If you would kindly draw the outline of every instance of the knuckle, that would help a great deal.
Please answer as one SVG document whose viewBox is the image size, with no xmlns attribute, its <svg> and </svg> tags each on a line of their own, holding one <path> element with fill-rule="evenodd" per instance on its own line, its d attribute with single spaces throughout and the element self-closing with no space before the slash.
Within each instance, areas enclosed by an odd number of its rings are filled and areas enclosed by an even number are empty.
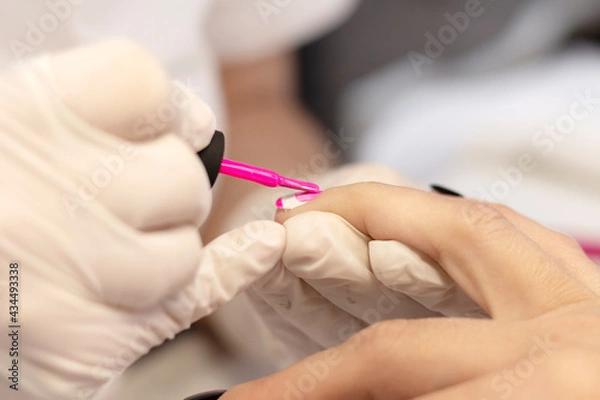
<svg viewBox="0 0 600 400">
<path fill-rule="evenodd" d="M 290 219 L 285 224 L 287 235 L 287 245 L 284 257 L 284 263 L 288 266 L 295 265 L 299 257 L 305 262 L 312 262 L 326 258 L 331 251 L 336 238 L 335 235 L 335 226 L 340 223 L 336 220 L 333 220 L 329 214 L 318 212 L 307 212 Z"/>
<path fill-rule="evenodd" d="M 459 209 L 457 213 L 460 222 L 466 229 L 469 234 L 474 235 L 478 237 L 482 237 L 504 231 L 513 226 L 510 222 L 500 210 L 493 206 L 487 204 L 476 202 L 461 202 L 456 205 Z"/>
<path fill-rule="evenodd" d="M 488 205 L 496 209 L 506 216 L 513 215 L 517 215 L 516 211 L 510 207 L 502 204 L 494 203 L 492 203 Z"/>
<path fill-rule="evenodd" d="M 582 250 L 580 245 L 573 237 L 561 232 L 555 232 L 556 241 L 560 244 L 560 246 L 567 250 L 578 251 Z"/>
<path fill-rule="evenodd" d="M 398 343 L 406 342 L 406 336 L 410 334 L 408 329 L 410 321 L 406 320 L 389 320 L 376 323 L 362 330 L 359 334 L 362 338 L 363 346 L 359 347 L 367 356 L 372 357 L 378 360 L 384 360 L 391 354 L 393 349 L 397 347 Z"/>
</svg>

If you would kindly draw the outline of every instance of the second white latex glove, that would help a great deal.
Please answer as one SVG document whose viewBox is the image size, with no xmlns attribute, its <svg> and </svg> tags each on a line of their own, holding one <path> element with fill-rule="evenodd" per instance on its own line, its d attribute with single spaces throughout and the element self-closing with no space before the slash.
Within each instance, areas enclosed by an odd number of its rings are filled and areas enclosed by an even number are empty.
<svg viewBox="0 0 600 400">
<path fill-rule="evenodd" d="M 287 244 L 281 264 L 262 278 L 247 293 L 269 329 L 265 333 L 271 356 L 283 366 L 299 360 L 311 353 L 337 345 L 362 328 L 385 319 L 445 316 L 461 316 L 478 317 L 483 316 L 481 309 L 463 292 L 433 260 L 396 241 L 372 241 L 336 214 L 317 212 L 307 212 L 294 217 L 285 222 Z M 408 182 L 387 168 L 370 165 L 357 165 L 342 168 L 328 174 L 319 181 L 322 188 L 369 180 L 375 180 L 393 185 L 410 186 Z"/>
<path fill-rule="evenodd" d="M 257 221 L 222 236 L 203 248 L 198 231 L 211 206 L 210 184 L 205 169 L 195 153 L 208 144 L 216 126 L 210 109 L 181 86 L 173 86 L 155 60 L 137 46 L 125 41 L 113 41 L 19 64 L 0 78 L 0 180 L 3 194 L 0 200 L 0 284 L 2 299 L 9 299 L 9 266 L 18 264 L 19 278 L 18 311 L 11 322 L 3 311 L 3 326 L 19 324 L 18 337 L 19 356 L 8 355 L 12 338 L 2 334 L 0 353 L 3 383 L 0 387 L 0 398 L 49 399 L 94 399 L 111 380 L 153 347 L 172 337 L 237 294 L 279 261 L 286 241 L 282 226 L 270 221 Z M 16 359 L 19 365 L 18 392 L 9 389 L 9 368 Z"/>
</svg>

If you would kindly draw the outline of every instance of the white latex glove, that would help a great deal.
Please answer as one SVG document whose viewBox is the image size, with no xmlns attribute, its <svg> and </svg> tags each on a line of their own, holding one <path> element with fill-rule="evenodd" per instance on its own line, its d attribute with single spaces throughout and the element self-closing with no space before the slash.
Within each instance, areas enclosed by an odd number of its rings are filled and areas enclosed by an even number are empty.
<svg viewBox="0 0 600 400">
<path fill-rule="evenodd" d="M 16 66 L 0 78 L 0 248 L 3 333 L 9 324 L 9 264 L 19 263 L 18 312 L 18 357 L 9 357 L 10 337 L 2 333 L 0 356 L 2 375 L 0 399 L 92 399 L 119 373 L 154 346 L 182 331 L 248 286 L 280 260 L 285 241 L 284 229 L 274 222 L 258 221 L 224 235 L 203 248 L 197 228 L 207 215 L 211 202 L 210 187 L 207 175 L 195 152 L 208 144 L 216 126 L 211 111 L 183 87 L 171 84 L 156 61 L 137 46 L 125 41 L 113 41 Z M 8 368 L 18 359 L 19 393 L 9 389 Z"/>
<path fill-rule="evenodd" d="M 432 259 L 396 241 L 371 240 L 337 215 L 319 212 L 307 212 L 294 217 L 284 223 L 287 233 L 287 245 L 281 264 L 258 281 L 247 293 L 269 329 L 264 331 L 272 358 L 282 366 L 297 361 L 314 352 L 339 344 L 359 329 L 385 319 L 402 318 L 419 318 L 439 316 L 459 316 L 480 317 L 484 315 L 481 310 Z M 342 168 L 326 175 L 318 182 L 322 188 L 369 180 L 409 187 L 410 183 L 388 168 L 370 165 L 357 165 Z"/>
</svg>

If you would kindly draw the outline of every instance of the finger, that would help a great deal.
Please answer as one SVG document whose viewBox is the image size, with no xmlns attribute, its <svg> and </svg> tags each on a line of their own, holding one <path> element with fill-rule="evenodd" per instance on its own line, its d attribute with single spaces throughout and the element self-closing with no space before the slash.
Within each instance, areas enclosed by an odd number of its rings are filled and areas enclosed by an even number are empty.
<svg viewBox="0 0 600 400">
<path fill-rule="evenodd" d="M 275 311 L 281 318 L 287 321 L 305 335 L 310 338 L 321 348 L 328 348 L 337 345 L 366 326 L 364 322 L 341 309 L 332 303 L 304 281 L 293 274 L 282 265 L 279 265 L 254 284 L 251 290 Z"/>
<path fill-rule="evenodd" d="M 187 87 L 180 82 L 174 81 L 172 87 L 170 102 L 174 108 L 175 117 L 172 122 L 167 118 L 166 124 L 168 129 L 182 139 L 196 152 L 201 150 L 208 146 L 215 131 L 216 127 L 216 120 L 213 111 L 195 94 Z"/>
<path fill-rule="evenodd" d="M 195 95 L 181 84 L 171 82 L 162 67 L 154 57 L 136 44 L 123 39 L 103 42 L 99 44 L 58 54 L 51 59 L 49 82 L 54 87 L 66 106 L 87 123 L 99 129 L 133 141 L 148 140 L 167 132 L 176 133 L 197 151 L 203 148 L 208 144 L 215 129 L 215 118 L 211 110 Z"/>
<path fill-rule="evenodd" d="M 195 305 L 194 321 L 208 314 L 246 289 L 279 263 L 285 246 L 285 231 L 282 226 L 271 221 L 255 221 L 220 236 L 208 244 L 201 252 L 201 258 L 193 289 L 189 294 Z"/>
<path fill-rule="evenodd" d="M 248 300 L 257 312 L 257 314 L 264 323 L 266 328 L 262 331 L 262 340 L 266 346 L 269 358 L 280 369 L 286 368 L 304 358 L 325 349 L 284 317 L 280 315 L 258 294 L 252 288 L 246 292 Z"/>
<path fill-rule="evenodd" d="M 78 172 L 73 171 L 74 179 L 79 182 L 75 196 L 86 203 L 98 201 L 119 218 L 131 226 L 144 231 L 152 231 L 182 225 L 192 225 L 198 227 L 207 216 L 211 207 L 210 184 L 208 177 L 197 156 L 188 146 L 172 134 L 168 134 L 151 141 L 136 144 L 123 151 L 111 153 L 90 149 L 90 153 L 96 156 L 85 157 L 87 153 L 82 152 L 74 157 L 81 160 L 74 165 L 87 166 L 80 168 Z"/>
<path fill-rule="evenodd" d="M 86 254 L 86 262 L 82 264 L 82 281 L 87 282 L 100 299 L 108 303 L 122 308 L 141 309 L 155 306 L 166 297 L 188 284 L 193 278 L 200 259 L 199 253 L 201 245 L 197 228 L 188 225 L 144 234 L 135 232 L 116 221 L 111 222 L 109 218 L 102 217 L 102 229 L 86 230 L 85 235 L 80 232 L 70 232 L 73 246 Z M 112 243 L 111 248 L 100 247 L 100 243 Z M 82 224 L 86 229 L 89 225 Z"/>
<path fill-rule="evenodd" d="M 155 112 L 168 98 L 170 87 L 170 82 L 165 72 L 156 59 L 139 46 L 127 40 L 117 39 L 57 54 L 51 58 L 51 71 L 55 79 L 55 87 L 66 105 L 78 116 L 91 125 L 124 138 L 135 140 L 140 138 L 140 132 L 134 129 L 137 120 L 147 114 Z"/>
<path fill-rule="evenodd" d="M 281 226 L 271 221 L 255 221 L 220 236 L 201 249 L 196 247 L 197 262 L 183 271 L 178 270 L 180 265 L 174 263 L 170 274 L 162 277 L 174 281 L 176 277 L 185 277 L 179 281 L 179 285 L 171 285 L 171 291 L 162 297 L 159 310 L 155 310 L 168 321 L 165 326 L 174 326 L 171 333 L 175 334 L 190 327 L 191 324 L 210 314 L 219 307 L 247 289 L 260 277 L 279 263 L 285 244 L 285 232 Z"/>
<path fill-rule="evenodd" d="M 510 208 L 503 205 L 491 204 L 501 212 L 519 229 L 538 243 L 554 258 L 559 261 L 564 268 L 584 285 L 598 295 L 600 295 L 600 271 L 597 266 L 585 253 L 577 242 L 571 237 L 548 228 L 524 216 Z"/>
<path fill-rule="evenodd" d="M 544 344 L 543 340 L 511 324 L 502 324 L 488 320 L 475 320 L 439 319 L 385 321 L 360 332 L 341 345 L 311 356 L 287 369 L 260 381 L 234 388 L 226 399 L 247 398 L 285 398 L 305 396 L 314 399 L 341 400 L 366 399 L 407 399 L 451 386 L 512 365 L 524 354 L 532 354 L 537 360 L 547 357 L 538 343 Z"/>
<path fill-rule="evenodd" d="M 287 234 L 287 246 L 282 260 L 284 265 L 296 276 L 303 280 L 329 301 L 339 308 L 370 325 L 384 319 L 403 318 L 418 318 L 440 316 L 403 294 L 388 290 L 376 277 L 371 270 L 370 266 L 368 245 L 369 239 L 337 215 L 329 213 L 317 213 L 313 212 L 300 215 L 285 222 Z"/>
<path fill-rule="evenodd" d="M 564 349 L 540 359 L 533 359 L 528 355 L 523 355 L 519 360 L 508 367 L 442 390 L 416 398 L 415 400 L 479 399 L 494 400 L 502 400 L 511 398 L 520 399 L 540 399 L 557 400 L 568 399 L 579 400 L 595 398 L 600 391 L 600 386 L 597 377 L 600 372 L 597 361 L 593 355 L 579 350 Z"/>
<path fill-rule="evenodd" d="M 485 317 L 485 313 L 476 303 L 465 294 L 436 262 L 426 255 L 407 246 L 397 241 L 370 240 L 369 245 L 369 257 L 374 275 L 387 287 L 395 291 L 405 294 L 429 309 L 447 316 L 456 317 Z"/>
<path fill-rule="evenodd" d="M 284 221 L 302 212 L 316 210 L 336 213 L 347 220 L 359 230 L 375 239 L 396 240 L 424 252 L 437 261 L 467 294 L 495 318 L 525 318 L 552 310 L 559 306 L 593 299 L 594 295 L 575 280 L 532 240 L 520 231 L 497 210 L 481 203 L 454 199 L 415 190 L 378 184 L 358 184 L 326 191 L 307 204 L 285 213 L 279 213 L 278 221 Z"/>
<path fill-rule="evenodd" d="M 399 323 L 387 322 L 375 327 L 368 342 L 371 365 L 386 365 L 385 371 L 374 371 L 371 377 L 372 398 L 409 398 L 463 382 L 502 368 L 509 367 L 525 355 L 541 363 L 561 347 L 539 324 L 499 323 L 491 320 L 471 319 L 431 319 L 427 320 L 403 321 Z M 399 382 L 397 386 L 389 382 Z"/>
<path fill-rule="evenodd" d="M 515 364 L 503 371 L 499 370 L 470 380 L 426 395 L 416 397 L 412 400 L 437 400 L 460 399 L 502 400 L 510 398 L 519 399 L 563 399 L 554 397 L 553 394 L 547 393 L 549 396 L 540 396 L 536 394 L 532 396 L 522 396 L 526 390 L 522 387 L 523 381 L 514 375 Z M 507 372 L 512 374 L 507 376 Z M 504 371 L 505 377 L 502 376 Z"/>
</svg>

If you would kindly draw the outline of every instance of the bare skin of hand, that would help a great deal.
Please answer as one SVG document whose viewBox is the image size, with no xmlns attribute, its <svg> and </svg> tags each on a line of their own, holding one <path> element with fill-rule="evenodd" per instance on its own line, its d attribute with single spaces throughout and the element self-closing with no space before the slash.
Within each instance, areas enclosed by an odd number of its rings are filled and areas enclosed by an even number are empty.
<svg viewBox="0 0 600 400">
<path fill-rule="evenodd" d="M 322 211 L 338 214 L 373 239 L 401 241 L 433 257 L 462 288 L 490 314 L 490 320 L 446 318 L 386 321 L 363 330 L 341 345 L 314 355 L 274 375 L 234 387 L 223 396 L 223 400 L 252 399 L 414 399 L 425 400 L 454 399 L 501 400 L 508 399 L 600 399 L 600 270 L 570 237 L 548 229 L 504 206 L 428 193 L 411 189 L 372 183 L 362 183 L 328 190 L 302 207 L 278 214 L 277 219 L 282 222 L 306 211 Z"/>
</svg>

